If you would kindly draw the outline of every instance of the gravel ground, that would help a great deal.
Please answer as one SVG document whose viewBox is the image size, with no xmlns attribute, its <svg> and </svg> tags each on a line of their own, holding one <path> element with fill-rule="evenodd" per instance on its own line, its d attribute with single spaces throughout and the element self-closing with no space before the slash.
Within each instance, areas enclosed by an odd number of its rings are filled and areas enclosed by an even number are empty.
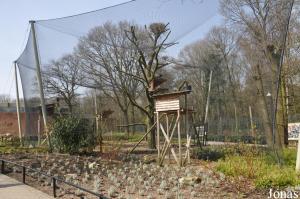
<svg viewBox="0 0 300 199">
<path fill-rule="evenodd" d="M 149 199 L 156 198 L 165 198 L 169 199 L 178 198 L 217 198 L 251 198 L 255 199 L 267 197 L 267 193 L 255 190 L 254 187 L 245 180 L 240 179 L 238 183 L 227 178 L 221 173 L 217 173 L 212 170 L 213 163 L 202 162 L 194 159 L 189 166 L 179 168 L 174 163 L 166 161 L 167 164 L 163 167 L 159 167 L 156 163 L 145 163 L 143 155 L 135 155 L 125 158 L 125 154 L 116 156 L 112 156 L 109 154 L 104 154 L 100 156 L 77 156 L 48 154 L 15 154 L 13 155 L 2 155 L 1 158 L 21 163 L 25 165 L 63 179 L 72 183 L 101 194 L 109 198 L 122 198 L 126 199 L 133 198 L 145 198 Z M 36 188 L 50 195 L 52 194 L 51 180 L 40 176 L 31 171 L 26 178 L 27 184 Z M 74 188 L 59 183 L 58 197 L 67 199 L 82 196 L 86 198 L 97 198 L 79 191 Z M 6 170 L 8 175 L 21 180 L 21 169 L 15 166 L 7 165 Z M 151 155 L 147 155 L 147 159 L 151 159 Z"/>
</svg>

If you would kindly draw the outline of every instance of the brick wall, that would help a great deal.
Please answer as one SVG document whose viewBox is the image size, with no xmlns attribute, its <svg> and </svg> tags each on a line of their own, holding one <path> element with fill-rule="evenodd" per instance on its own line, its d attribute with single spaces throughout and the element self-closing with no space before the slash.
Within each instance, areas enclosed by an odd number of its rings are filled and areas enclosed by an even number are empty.
<svg viewBox="0 0 300 199">
<path fill-rule="evenodd" d="M 8 133 L 14 136 L 19 136 L 18 124 L 17 113 L 15 112 L 0 112 L 0 135 L 6 134 Z M 22 129 L 24 132 L 25 128 L 25 113 L 21 113 L 21 119 Z"/>
<path fill-rule="evenodd" d="M 19 136 L 18 122 L 17 113 L 15 112 L 0 112 L 0 135 L 10 134 L 14 136 Z M 37 136 L 38 128 L 38 117 L 39 119 L 38 113 L 31 113 L 30 116 L 30 121 L 29 128 L 27 128 L 27 133 L 26 130 L 26 115 L 23 111 L 23 113 L 21 113 L 21 124 L 23 136 Z M 41 132 L 43 132 L 43 123 L 41 120 Z"/>
</svg>

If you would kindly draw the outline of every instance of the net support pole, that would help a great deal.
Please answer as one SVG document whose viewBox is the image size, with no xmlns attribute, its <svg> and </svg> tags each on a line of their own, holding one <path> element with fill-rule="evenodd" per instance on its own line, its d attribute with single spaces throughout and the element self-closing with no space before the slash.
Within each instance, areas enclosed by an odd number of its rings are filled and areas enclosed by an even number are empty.
<svg viewBox="0 0 300 199">
<path fill-rule="evenodd" d="M 212 81 L 212 75 L 213 71 L 211 70 L 210 72 L 209 83 L 207 97 L 205 112 L 204 124 L 207 123 L 208 117 L 209 106 L 210 100 L 211 85 Z"/>
<path fill-rule="evenodd" d="M 47 125 L 47 117 L 45 101 L 43 89 L 42 84 L 41 72 L 40 65 L 39 55 L 38 51 L 36 35 L 35 26 L 35 21 L 29 21 L 30 24 L 33 37 L 33 42 L 34 54 L 36 66 L 36 73 L 38 85 L 39 95 L 40 93 L 41 107 L 42 111 L 43 119 L 44 126 L 48 141 L 48 144 L 51 150 L 51 148 L 50 137 L 49 137 Z"/>
<path fill-rule="evenodd" d="M 23 136 L 21 123 L 20 106 L 19 92 L 18 85 L 17 67 L 17 65 L 16 60 L 13 64 L 14 64 L 15 81 L 16 95 L 16 103 L 17 115 L 18 123 L 19 137 L 21 146 L 23 146 L 23 142 L 22 140 Z"/>
</svg>

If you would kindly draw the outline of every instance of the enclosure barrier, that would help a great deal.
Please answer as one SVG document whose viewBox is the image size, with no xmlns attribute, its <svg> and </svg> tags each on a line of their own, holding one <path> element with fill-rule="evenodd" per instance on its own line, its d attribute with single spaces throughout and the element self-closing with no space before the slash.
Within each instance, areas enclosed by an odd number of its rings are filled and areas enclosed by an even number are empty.
<svg viewBox="0 0 300 199">
<path fill-rule="evenodd" d="M 57 182 L 63 183 L 67 185 L 78 189 L 82 191 L 90 194 L 99 198 L 100 199 L 108 199 L 108 198 L 102 195 L 89 190 L 74 184 L 58 178 L 47 174 L 45 173 L 23 165 L 19 164 L 18 163 L 2 159 L 0 159 L 1 163 L 1 174 L 5 174 L 5 163 L 8 163 L 13 165 L 18 166 L 22 168 L 22 183 L 26 184 L 26 172 L 32 171 L 37 173 L 39 175 L 45 176 L 52 179 L 53 197 L 56 198 L 57 196 L 57 188 L 60 188 L 57 186 Z M 80 199 L 82 199 L 85 197 L 81 196 L 80 195 Z"/>
</svg>

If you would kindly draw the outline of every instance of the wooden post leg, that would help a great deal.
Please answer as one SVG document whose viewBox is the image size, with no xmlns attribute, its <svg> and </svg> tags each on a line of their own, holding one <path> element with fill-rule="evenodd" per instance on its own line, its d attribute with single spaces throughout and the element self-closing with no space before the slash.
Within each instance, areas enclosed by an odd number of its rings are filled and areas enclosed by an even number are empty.
<svg viewBox="0 0 300 199">
<path fill-rule="evenodd" d="M 166 125 L 167 137 L 170 139 L 169 124 L 168 114 L 167 116 L 166 114 Z M 168 150 L 168 154 L 169 162 L 170 164 L 171 158 L 170 149 L 166 149 Z"/>
<path fill-rule="evenodd" d="M 181 134 L 180 129 L 181 131 L 180 126 L 180 110 L 178 110 L 178 116 L 179 118 L 177 126 L 178 128 L 178 138 L 179 152 L 179 166 L 182 166 L 182 158 L 181 143 Z"/>
<path fill-rule="evenodd" d="M 187 156 L 188 164 L 190 164 L 190 148 L 191 136 L 189 135 L 187 135 Z"/>
<path fill-rule="evenodd" d="M 157 136 L 157 145 L 156 143 L 157 147 L 158 155 L 158 159 L 157 159 L 159 163 L 160 155 L 160 137 L 159 136 L 160 132 L 159 134 L 160 129 L 159 116 L 159 112 L 156 113 L 157 117 L 156 115 L 157 121 L 157 125 L 156 123 L 157 127 L 157 133 L 156 131 L 157 135 L 156 138 Z"/>
</svg>

